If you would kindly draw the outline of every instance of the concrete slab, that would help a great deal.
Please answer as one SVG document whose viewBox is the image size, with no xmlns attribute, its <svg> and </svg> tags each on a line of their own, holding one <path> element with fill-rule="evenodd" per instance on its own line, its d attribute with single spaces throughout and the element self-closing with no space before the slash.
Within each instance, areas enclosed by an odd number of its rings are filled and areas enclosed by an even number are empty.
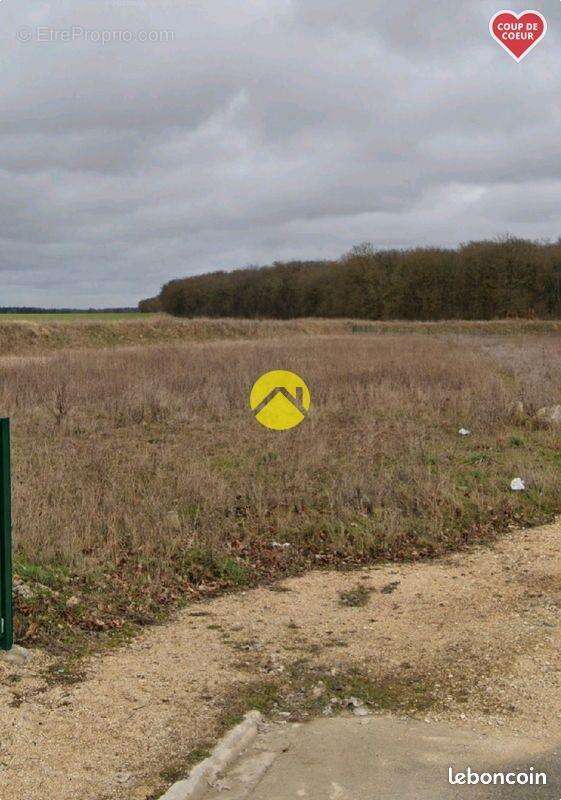
<svg viewBox="0 0 561 800">
<path fill-rule="evenodd" d="M 561 766 L 556 748 L 545 747 L 539 741 L 494 733 L 486 735 L 445 725 L 374 717 L 363 719 L 340 717 L 333 719 L 320 719 L 305 725 L 274 726 L 258 737 L 253 747 L 209 795 L 207 800 L 300 800 L 455 800 L 468 797 L 472 800 L 482 800 L 493 797 L 544 800 L 557 800 L 561 791 Z M 477 773 L 525 773 L 529 775 L 544 771 L 547 776 L 547 785 L 450 785 L 449 768 L 454 774 L 465 773 L 468 768 Z M 254 770 L 260 752 L 267 770 Z"/>
</svg>

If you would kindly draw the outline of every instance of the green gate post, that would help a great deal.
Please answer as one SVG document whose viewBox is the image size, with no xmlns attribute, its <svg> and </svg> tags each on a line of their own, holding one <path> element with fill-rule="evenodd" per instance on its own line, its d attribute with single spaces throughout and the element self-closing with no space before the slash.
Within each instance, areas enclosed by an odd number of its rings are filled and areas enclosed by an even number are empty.
<svg viewBox="0 0 561 800">
<path fill-rule="evenodd" d="M 11 650 L 13 643 L 12 574 L 11 510 L 10 442 L 10 434 L 9 419 L 0 419 L 0 650 Z"/>
</svg>

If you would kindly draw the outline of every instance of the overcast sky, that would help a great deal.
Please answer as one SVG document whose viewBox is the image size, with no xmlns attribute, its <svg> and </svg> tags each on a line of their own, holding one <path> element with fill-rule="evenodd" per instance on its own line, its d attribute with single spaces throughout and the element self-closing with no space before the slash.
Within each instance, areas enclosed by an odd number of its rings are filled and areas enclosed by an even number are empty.
<svg viewBox="0 0 561 800">
<path fill-rule="evenodd" d="M 553 0 L 531 4 L 548 18 L 549 30 L 544 40 L 518 65 L 489 37 L 489 17 L 505 6 L 521 12 L 526 6 L 481 1 L 419 0 L 194 0 L 1 0 L 0 5 L 1 78 L 0 85 L 0 305 L 87 306 L 134 305 L 173 277 L 293 258 L 336 257 L 363 240 L 382 248 L 426 244 L 446 244 L 509 233 L 535 238 L 557 238 L 561 233 L 561 2 Z M 70 41 L 62 40 L 72 26 L 76 28 Z M 101 36 L 125 39 L 101 43 Z"/>
</svg>

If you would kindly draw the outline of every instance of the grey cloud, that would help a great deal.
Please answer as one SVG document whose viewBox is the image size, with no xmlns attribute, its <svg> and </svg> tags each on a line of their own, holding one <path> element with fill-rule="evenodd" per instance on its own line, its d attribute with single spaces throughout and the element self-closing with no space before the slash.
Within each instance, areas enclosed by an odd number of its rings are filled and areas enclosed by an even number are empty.
<svg viewBox="0 0 561 800">
<path fill-rule="evenodd" d="M 3 304 L 74 305 L 122 305 L 156 292 L 162 282 L 176 276 L 286 258 L 335 257 L 362 239 L 383 247 L 457 243 L 468 239 L 504 233 L 556 238 L 561 231 L 557 216 L 561 189 L 559 127 L 561 4 L 538 3 L 550 22 L 546 40 L 518 65 L 490 39 L 486 25 L 498 6 L 490 2 L 432 3 L 316 0 L 211 0 L 150 2 L 142 0 L 61 0 L 0 6 L 4 71 L 0 92 L 0 267 Z M 173 30 L 173 43 L 17 42 L 17 29 L 70 28 L 74 25 L 90 30 Z"/>
</svg>

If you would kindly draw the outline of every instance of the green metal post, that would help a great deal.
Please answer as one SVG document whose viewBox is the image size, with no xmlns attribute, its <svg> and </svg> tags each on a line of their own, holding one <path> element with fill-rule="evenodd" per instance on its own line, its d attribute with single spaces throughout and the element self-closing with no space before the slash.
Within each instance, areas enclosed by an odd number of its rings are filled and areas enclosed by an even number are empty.
<svg viewBox="0 0 561 800">
<path fill-rule="evenodd" d="M 0 650 L 11 650 L 13 643 L 12 577 L 11 507 L 10 441 L 9 419 L 0 419 Z"/>
</svg>

